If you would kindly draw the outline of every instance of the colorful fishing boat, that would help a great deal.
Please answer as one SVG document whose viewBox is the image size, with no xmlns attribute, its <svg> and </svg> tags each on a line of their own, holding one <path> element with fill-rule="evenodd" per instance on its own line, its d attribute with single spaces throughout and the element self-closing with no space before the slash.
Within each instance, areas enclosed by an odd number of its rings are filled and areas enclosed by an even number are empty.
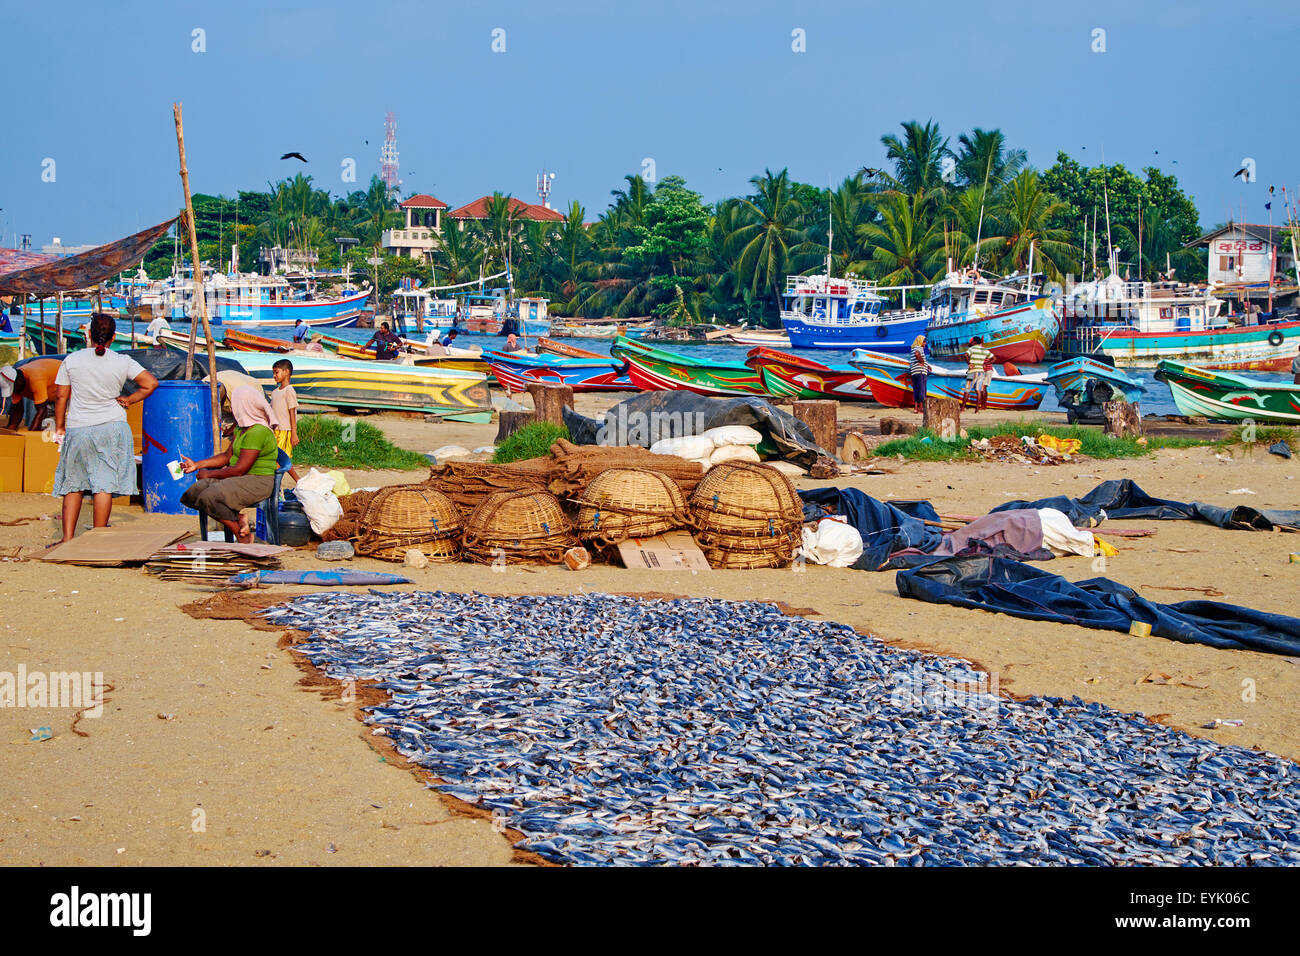
<svg viewBox="0 0 1300 956">
<path fill-rule="evenodd" d="M 907 352 L 914 338 L 926 330 L 927 316 L 916 312 L 881 315 L 881 309 L 885 300 L 875 293 L 871 285 L 860 279 L 823 275 L 787 276 L 781 320 L 791 347 L 847 350 L 861 348 L 884 352 Z"/>
<path fill-rule="evenodd" d="M 688 390 L 699 394 L 729 396 L 766 394 L 760 374 L 743 363 L 694 358 L 669 351 L 619 336 L 611 348 L 612 357 L 626 361 L 629 365 L 628 376 L 642 390 Z"/>
<path fill-rule="evenodd" d="M 1066 398 L 1071 391 L 1083 394 L 1088 379 L 1098 379 L 1111 386 L 1114 391 L 1123 394 L 1124 400 L 1131 403 L 1138 402 L 1146 388 L 1138 381 L 1103 363 L 1087 357 L 1079 356 L 1051 365 L 1046 372 L 1046 377 L 1055 389 L 1059 400 Z"/>
<path fill-rule="evenodd" d="M 1175 404 L 1184 415 L 1220 419 L 1261 421 L 1300 424 L 1300 385 L 1288 383 L 1270 383 L 1219 371 L 1206 370 L 1167 360 L 1160 362 L 1155 377 L 1169 385 Z"/>
<path fill-rule="evenodd" d="M 935 356 L 952 358 L 963 357 L 975 337 L 979 337 L 998 362 L 1034 364 L 1042 361 L 1057 338 L 1061 323 L 1060 310 L 1051 298 L 1036 294 L 1030 277 L 1021 277 L 989 282 L 980 277 L 950 271 L 947 276 L 932 288 L 925 310 L 929 317 L 925 330 L 929 351 Z"/>
<path fill-rule="evenodd" d="M 1064 301 L 1064 324 L 1060 347 L 1063 355 L 1092 355 L 1123 367 L 1155 367 L 1165 359 L 1199 368 L 1286 371 L 1300 344 L 1300 320 L 1274 321 L 1261 324 L 1231 324 L 1229 317 L 1220 314 L 1222 302 L 1209 287 L 1171 282 L 1126 282 L 1113 273 L 1106 278 L 1073 286 Z"/>
<path fill-rule="evenodd" d="M 873 401 L 869 382 L 862 372 L 849 365 L 832 366 L 786 352 L 760 346 L 748 351 L 745 364 L 759 372 L 766 391 L 771 395 L 809 399 L 822 399 L 829 398 L 853 401 Z"/>
<path fill-rule="evenodd" d="M 275 327 L 293 328 L 300 320 L 313 327 L 347 327 L 355 325 L 365 310 L 370 290 L 349 290 L 338 296 L 318 292 L 309 281 L 307 289 L 296 289 L 283 277 L 209 272 L 204 277 L 204 294 L 210 325 L 242 328 Z M 141 306 L 174 320 L 188 321 L 198 317 L 195 286 L 191 275 L 178 271 L 140 295 Z"/>
<path fill-rule="evenodd" d="M 849 363 L 864 374 L 869 382 L 872 395 L 878 403 L 892 407 L 907 408 L 915 405 L 907 358 L 864 350 L 855 350 Z M 988 389 L 988 408 L 1003 410 L 1032 410 L 1040 407 L 1049 385 L 1041 372 L 1033 375 L 994 375 Z M 927 381 L 927 397 L 974 401 L 975 395 L 965 390 L 965 370 L 953 370 L 932 364 Z"/>
<path fill-rule="evenodd" d="M 524 392 L 528 385 L 538 383 L 570 386 L 575 391 L 622 391 L 639 389 L 628 376 L 624 363 L 610 358 L 565 358 L 544 355 L 532 356 L 488 350 L 485 355 L 490 368 L 498 383 L 511 392 Z"/>
<path fill-rule="evenodd" d="M 402 349 L 396 361 L 406 364 L 453 369 L 489 374 L 489 368 L 481 348 L 464 349 L 452 346 L 429 345 L 416 340 L 401 337 Z M 318 333 L 313 337 L 338 357 L 359 361 L 377 361 L 378 357 L 375 347 L 329 335 L 325 333 Z"/>
<path fill-rule="evenodd" d="M 546 337 L 540 337 L 537 342 L 537 352 L 546 353 L 566 357 L 575 358 L 608 359 L 610 356 L 597 352 L 588 350 Z"/>
<path fill-rule="evenodd" d="M 241 329 L 230 328 L 224 331 L 222 339 L 223 347 L 232 350 L 244 352 L 265 352 L 284 353 L 293 351 L 297 347 L 291 341 L 256 335 Z"/>
<path fill-rule="evenodd" d="M 357 408 L 419 411 L 458 421 L 488 422 L 492 412 L 490 391 L 483 374 L 467 371 L 406 365 L 384 362 L 366 362 L 295 352 L 290 358 L 294 365 L 293 385 L 301 402 L 349 411 Z M 268 384 L 273 381 L 272 365 L 286 356 L 268 352 L 227 353 L 236 359 L 252 377 Z"/>
<path fill-rule="evenodd" d="M 44 327 L 38 318 L 33 318 L 29 315 L 25 326 L 29 341 L 39 354 L 46 355 L 59 354 L 58 338 L 53 317 L 48 317 Z M 119 320 L 114 340 L 109 347 L 113 350 L 119 351 L 148 346 L 144 324 L 135 322 L 134 340 L 130 328 L 130 321 Z M 83 327 L 64 325 L 64 352 L 71 352 L 87 347 L 86 334 Z M 121 325 L 127 325 L 128 329 L 123 329 Z"/>
</svg>

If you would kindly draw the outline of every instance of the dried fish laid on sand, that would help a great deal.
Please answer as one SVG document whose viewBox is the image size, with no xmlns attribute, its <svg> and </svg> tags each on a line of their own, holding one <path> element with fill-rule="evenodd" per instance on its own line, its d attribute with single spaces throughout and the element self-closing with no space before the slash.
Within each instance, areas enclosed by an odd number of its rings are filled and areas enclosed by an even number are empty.
<svg viewBox="0 0 1300 956">
<path fill-rule="evenodd" d="M 704 599 L 648 600 L 604 594 L 508 597 L 430 592 L 348 594 L 331 592 L 302 596 L 263 612 L 272 623 L 309 632 L 297 649 L 335 680 L 375 680 L 391 699 L 367 710 L 366 720 L 407 758 L 441 778 L 437 789 L 483 807 L 526 835 L 519 847 L 571 864 L 887 864 L 1294 864 L 1300 862 L 1300 773 L 1278 756 L 1209 741 L 1078 698 L 1001 699 L 968 662 L 891 647 L 840 624 L 785 616 L 771 604 Z"/>
</svg>

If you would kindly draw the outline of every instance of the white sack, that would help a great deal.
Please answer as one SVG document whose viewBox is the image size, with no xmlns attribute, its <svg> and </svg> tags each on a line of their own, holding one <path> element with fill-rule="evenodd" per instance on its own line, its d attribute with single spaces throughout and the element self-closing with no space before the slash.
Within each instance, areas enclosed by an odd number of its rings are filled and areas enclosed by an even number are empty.
<svg viewBox="0 0 1300 956">
<path fill-rule="evenodd" d="M 322 473 L 313 467 L 296 484 L 294 492 L 309 519 L 312 531 L 319 536 L 331 528 L 343 516 L 343 509 L 333 491 L 335 480 L 332 476 Z"/>
<path fill-rule="evenodd" d="M 712 428 L 701 433 L 701 437 L 708 437 L 716 448 L 720 448 L 732 445 L 740 445 L 753 446 L 759 444 L 763 437 L 761 433 L 747 425 L 724 425 Z"/>
<path fill-rule="evenodd" d="M 817 564 L 840 568 L 849 567 L 862 555 L 864 548 L 861 536 L 857 529 L 841 520 L 823 518 L 813 527 L 804 526 L 802 533 L 803 542 L 800 551 L 807 560 Z"/>
<path fill-rule="evenodd" d="M 706 459 L 713 453 L 714 445 L 712 440 L 702 435 L 693 435 L 661 439 L 650 446 L 650 452 L 656 454 L 673 455 L 690 460 Z"/>
<path fill-rule="evenodd" d="M 756 450 L 750 445 L 738 444 L 734 445 L 725 445 L 715 449 L 709 458 L 710 467 L 727 461 L 743 461 L 757 463 L 761 460 Z"/>
<path fill-rule="evenodd" d="M 1093 558 L 1095 552 L 1095 540 L 1091 532 L 1076 529 L 1067 515 L 1055 509 L 1038 509 L 1042 530 L 1043 546 L 1057 555 L 1074 554 Z"/>
</svg>

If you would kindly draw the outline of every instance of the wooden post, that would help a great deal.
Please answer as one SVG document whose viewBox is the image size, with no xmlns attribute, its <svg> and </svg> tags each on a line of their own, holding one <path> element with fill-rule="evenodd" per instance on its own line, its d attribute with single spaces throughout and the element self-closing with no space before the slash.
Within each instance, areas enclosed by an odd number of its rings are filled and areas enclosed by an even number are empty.
<svg viewBox="0 0 1300 956">
<path fill-rule="evenodd" d="M 560 425 L 564 424 L 562 410 L 564 406 L 574 408 L 574 393 L 571 386 L 558 385 L 546 383 L 530 383 L 526 389 L 533 398 L 536 421 L 545 421 Z"/>
<path fill-rule="evenodd" d="M 1140 412 L 1138 404 L 1122 401 L 1113 401 L 1102 404 L 1105 419 L 1104 432 L 1122 437 L 1133 435 L 1141 435 L 1142 431 Z"/>
<path fill-rule="evenodd" d="M 181 103 L 175 103 L 173 109 L 175 126 L 178 144 L 179 164 L 185 202 L 185 223 L 188 233 L 194 282 L 194 295 L 204 330 L 207 350 L 213 432 L 213 454 L 220 449 L 220 401 L 219 384 L 216 374 L 215 347 L 208 316 L 203 285 L 185 151 Z M 192 378 L 194 354 L 196 345 L 196 327 L 191 314 L 191 332 L 187 351 L 186 374 L 187 380 Z"/>
<path fill-rule="evenodd" d="M 800 400 L 793 403 L 793 414 L 795 418 L 809 426 L 816 444 L 831 455 L 836 455 L 838 450 L 838 425 L 837 420 L 838 402 L 834 400 Z"/>
<path fill-rule="evenodd" d="M 44 296 L 38 301 L 40 318 L 42 339 L 44 340 L 46 335 L 46 322 L 44 308 Z M 56 347 L 61 344 L 56 339 Z"/>
<path fill-rule="evenodd" d="M 63 353 L 66 351 L 65 336 L 63 322 L 63 295 L 60 291 L 56 296 L 57 309 L 56 314 L 56 325 L 57 345 L 59 353 Z"/>
<path fill-rule="evenodd" d="M 961 429 L 961 415 L 962 405 L 961 400 L 926 396 L 922 426 L 946 438 L 955 438 Z"/>
</svg>

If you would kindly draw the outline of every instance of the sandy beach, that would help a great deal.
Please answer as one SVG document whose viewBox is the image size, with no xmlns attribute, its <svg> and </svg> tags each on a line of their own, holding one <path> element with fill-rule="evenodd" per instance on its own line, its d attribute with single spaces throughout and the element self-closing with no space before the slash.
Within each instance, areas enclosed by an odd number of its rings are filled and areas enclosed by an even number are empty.
<svg viewBox="0 0 1300 956">
<path fill-rule="evenodd" d="M 46 515 L 33 522 L 0 527 L 0 555 L 19 553 L 25 560 L 0 562 L 0 671 L 97 671 L 111 687 L 102 717 L 81 719 L 74 733 L 72 710 L 0 709 L 0 772 L 11 781 L 0 807 L 0 863 L 34 865 L 438 865 L 510 863 L 513 848 L 486 820 L 464 816 L 374 746 L 354 707 L 301 685 L 305 673 L 275 633 L 235 620 L 195 620 L 180 607 L 213 594 L 210 589 L 159 581 L 137 569 L 55 566 L 27 558 L 56 537 L 57 500 L 45 496 L 0 495 L 0 522 Z M 1221 741 L 1300 758 L 1293 702 L 1300 691 L 1300 660 L 1248 651 L 1224 650 L 918 603 L 898 597 L 893 574 L 809 567 L 804 571 L 637 572 L 603 565 L 576 572 L 559 568 L 457 564 L 407 571 L 416 588 L 502 593 L 653 592 L 743 600 L 780 600 L 890 642 L 978 662 L 1012 695 L 1080 696 Z M 1139 460 L 1077 461 L 1052 467 L 991 463 L 879 462 L 893 474 L 795 482 L 800 489 L 829 484 L 857 487 L 878 498 L 929 498 L 941 512 L 979 514 L 1009 499 L 1083 494 L 1105 479 L 1128 477 L 1157 497 L 1277 508 L 1295 507 L 1297 463 L 1265 453 L 1198 448 L 1161 451 Z M 1156 529 L 1151 537 L 1110 539 L 1121 549 L 1102 572 L 1154 601 L 1174 602 L 1205 597 L 1291 615 L 1300 565 L 1287 563 L 1300 539 L 1278 533 L 1227 531 L 1194 522 L 1140 520 L 1112 524 Z M 370 417 L 395 443 L 420 452 L 455 443 L 471 449 L 492 443 L 497 425 L 436 424 L 395 416 Z M 145 514 L 137 505 L 113 511 L 115 525 L 195 529 L 194 518 Z M 348 472 L 354 488 L 421 480 L 422 472 Z M 1042 566 L 1071 580 L 1098 576 L 1089 558 L 1060 558 Z M 914 416 L 845 404 L 841 409 L 841 430 L 889 414 L 911 420 Z M 284 555 L 288 568 L 320 567 L 310 548 Z M 578 408 L 590 415 L 612 399 L 582 399 Z M 1200 729 L 1214 718 L 1243 720 L 1242 726 Z M 387 563 L 356 559 L 356 568 L 399 570 Z M 44 726 L 53 737 L 33 742 L 33 730 Z M 993 422 L 1007 417 L 988 413 L 967 420 Z"/>
</svg>

